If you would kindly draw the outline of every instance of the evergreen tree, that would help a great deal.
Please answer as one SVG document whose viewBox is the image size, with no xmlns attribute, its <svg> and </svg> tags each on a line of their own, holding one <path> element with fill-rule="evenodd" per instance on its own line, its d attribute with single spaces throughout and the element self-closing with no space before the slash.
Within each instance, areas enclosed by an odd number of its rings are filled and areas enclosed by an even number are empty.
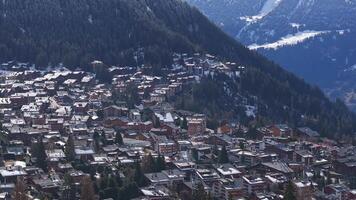
<svg viewBox="0 0 356 200">
<path fill-rule="evenodd" d="M 166 164 L 165 159 L 163 155 L 159 155 L 156 160 L 155 165 L 156 163 L 156 167 L 155 167 L 157 172 L 159 172 L 166 169 Z"/>
<path fill-rule="evenodd" d="M 249 128 L 247 135 L 248 138 L 255 139 L 257 138 L 257 130 L 255 126 L 253 126 Z"/>
<path fill-rule="evenodd" d="M 245 150 L 245 145 L 243 141 L 240 141 L 239 144 L 239 146 L 241 150 Z"/>
<path fill-rule="evenodd" d="M 222 149 L 219 153 L 218 158 L 218 162 L 222 164 L 230 162 L 229 161 L 228 154 L 225 146 L 224 145 Z"/>
<path fill-rule="evenodd" d="M 178 116 L 178 118 L 174 120 L 175 125 L 178 127 L 179 127 L 181 123 L 181 120 Z"/>
<path fill-rule="evenodd" d="M 200 160 L 199 159 L 198 151 L 194 148 L 192 150 L 191 148 L 192 159 L 196 161 Z"/>
<path fill-rule="evenodd" d="M 349 187 L 352 189 L 356 189 L 356 176 L 352 176 L 348 178 L 349 182 Z"/>
<path fill-rule="evenodd" d="M 108 181 L 108 186 L 112 188 L 114 188 L 118 187 L 118 185 L 115 178 L 114 178 L 111 174 Z"/>
<path fill-rule="evenodd" d="M 242 151 L 241 159 L 241 163 L 245 163 L 245 158 L 246 160 L 244 152 L 245 150 L 245 143 L 244 145 L 243 141 L 240 141 L 239 146 Z"/>
<path fill-rule="evenodd" d="M 92 181 L 91 180 L 89 177 L 84 177 L 81 183 L 81 191 L 80 200 L 95 200 L 96 198 L 94 190 Z"/>
<path fill-rule="evenodd" d="M 182 200 L 192 200 L 192 194 L 186 190 L 182 190 L 184 191 L 181 191 L 179 195 Z"/>
<path fill-rule="evenodd" d="M 36 145 L 37 146 L 35 150 L 35 155 L 34 155 L 36 158 L 36 162 L 37 166 L 45 171 L 47 171 L 47 156 L 45 150 L 45 148 L 42 137 Z"/>
<path fill-rule="evenodd" d="M 285 190 L 284 197 L 283 199 L 286 200 L 296 200 L 295 194 L 294 191 L 293 183 L 290 181 L 287 186 Z"/>
<path fill-rule="evenodd" d="M 101 145 L 100 144 L 100 135 L 99 133 L 95 131 L 93 135 L 93 139 L 94 149 L 96 152 L 100 150 Z"/>
<path fill-rule="evenodd" d="M 120 173 L 116 172 L 115 174 L 115 178 L 116 182 L 117 183 L 119 187 L 121 187 L 123 183 L 123 179 L 122 181 Z"/>
<path fill-rule="evenodd" d="M 105 198 L 110 198 L 117 199 L 118 195 L 118 185 L 115 178 L 110 175 L 109 174 L 108 180 L 107 178 L 108 184 L 106 188 L 102 188 L 104 193 Z"/>
<path fill-rule="evenodd" d="M 204 187 L 202 183 L 201 183 L 197 184 L 197 185 L 193 192 L 192 199 L 197 200 L 206 200 L 208 197 L 207 193 L 205 192 Z"/>
<path fill-rule="evenodd" d="M 119 194 L 119 198 L 117 199 L 124 200 L 129 200 L 135 198 L 139 196 L 140 192 L 136 184 L 131 182 L 125 185 L 120 189 Z"/>
<path fill-rule="evenodd" d="M 219 152 L 218 146 L 215 144 L 213 148 L 212 153 L 217 156 L 218 156 Z"/>
<path fill-rule="evenodd" d="M 135 167 L 134 176 L 133 178 L 136 183 L 139 187 L 145 186 L 146 182 L 145 178 L 140 165 L 138 162 L 136 162 Z"/>
<path fill-rule="evenodd" d="M 102 133 L 100 138 L 101 142 L 104 146 L 107 145 L 108 142 L 106 136 L 105 132 L 102 132 Z"/>
<path fill-rule="evenodd" d="M 136 106 L 135 105 L 139 103 L 140 98 L 138 93 L 138 89 L 136 85 L 130 83 L 127 87 L 126 91 L 127 91 L 126 101 L 128 105 L 129 108 L 132 109 Z"/>
<path fill-rule="evenodd" d="M 214 200 L 214 198 L 212 194 L 211 193 L 210 191 L 208 194 L 207 200 Z"/>
<path fill-rule="evenodd" d="M 99 183 L 99 190 L 102 191 L 106 188 L 108 187 L 108 178 L 106 174 L 102 174 L 104 175 L 101 175 Z"/>
<path fill-rule="evenodd" d="M 150 108 L 146 108 L 142 110 L 141 116 L 141 120 L 144 122 L 148 121 L 152 121 L 153 115 L 154 117 L 154 113 Z"/>
<path fill-rule="evenodd" d="M 121 133 L 118 131 L 117 130 L 115 137 L 115 143 L 119 145 L 122 145 L 123 143 L 123 139 Z"/>
<path fill-rule="evenodd" d="M 75 149 L 74 140 L 72 135 L 69 135 L 65 148 L 65 154 L 68 161 L 73 161 L 75 158 Z"/>
<path fill-rule="evenodd" d="M 76 191 L 74 186 L 73 188 L 73 181 L 72 177 L 68 174 L 65 174 L 64 177 L 64 181 L 63 188 L 61 196 L 61 200 L 70 200 L 75 199 Z"/>
<path fill-rule="evenodd" d="M 180 128 L 183 129 L 187 130 L 188 128 L 188 123 L 186 118 L 184 115 L 182 122 L 181 120 Z"/>
<path fill-rule="evenodd" d="M 23 178 L 17 178 L 17 182 L 14 189 L 12 196 L 12 199 L 15 200 L 27 200 L 29 199 L 26 193 L 26 184 L 24 182 Z"/>
<path fill-rule="evenodd" d="M 332 184 L 332 181 L 330 173 L 329 174 L 328 172 L 327 177 L 326 183 L 327 185 Z"/>
<path fill-rule="evenodd" d="M 228 200 L 233 200 L 233 198 L 231 194 L 228 196 Z"/>
<path fill-rule="evenodd" d="M 151 173 L 156 171 L 156 169 L 155 160 L 151 154 L 151 153 L 148 155 L 144 156 L 144 158 L 142 160 L 142 169 L 144 173 Z"/>
<path fill-rule="evenodd" d="M 153 127 L 156 128 L 160 128 L 161 127 L 161 123 L 159 118 L 155 115 L 153 115 L 152 119 Z"/>
</svg>

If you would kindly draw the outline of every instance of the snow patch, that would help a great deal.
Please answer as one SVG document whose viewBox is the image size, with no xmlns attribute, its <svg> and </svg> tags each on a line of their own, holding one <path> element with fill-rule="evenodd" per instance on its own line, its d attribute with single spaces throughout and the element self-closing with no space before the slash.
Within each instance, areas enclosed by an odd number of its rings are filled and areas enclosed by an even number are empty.
<svg viewBox="0 0 356 200">
<path fill-rule="evenodd" d="M 20 27 L 19 26 L 20 31 L 24 34 L 26 32 L 24 28 Z"/>
<path fill-rule="evenodd" d="M 89 15 L 88 17 L 88 21 L 91 25 L 93 22 L 93 20 L 92 15 Z"/>
<path fill-rule="evenodd" d="M 356 69 L 356 64 L 352 65 L 352 66 L 347 68 L 347 69 L 344 70 L 344 72 L 355 71 Z"/>
<path fill-rule="evenodd" d="M 354 2 L 351 1 L 353 0 L 345 0 L 345 3 L 349 4 L 353 4 Z"/>
<path fill-rule="evenodd" d="M 148 12 L 152 12 L 151 8 L 148 6 L 146 6 L 146 9 Z"/>
<path fill-rule="evenodd" d="M 281 0 L 267 0 L 267 1 L 264 5 L 259 15 L 261 16 L 265 16 L 269 14 L 271 12 L 277 7 L 279 6 L 279 4 L 283 1 Z"/>
<path fill-rule="evenodd" d="M 245 106 L 246 110 L 245 109 L 246 116 L 255 118 L 256 116 L 257 108 L 254 106 L 247 105 Z"/>
<path fill-rule="evenodd" d="M 299 29 L 301 27 L 306 26 L 303 24 L 293 23 L 289 23 L 289 24 L 291 27 Z"/>
<path fill-rule="evenodd" d="M 284 46 L 295 45 L 300 43 L 306 40 L 314 37 L 319 35 L 328 33 L 331 31 L 317 31 L 308 30 L 300 32 L 299 32 L 295 34 L 290 34 L 284 37 L 277 41 L 272 43 L 268 43 L 260 45 L 256 44 L 253 44 L 249 46 L 247 47 L 252 50 L 256 50 L 261 48 L 268 49 L 277 49 Z"/>
<path fill-rule="evenodd" d="M 344 35 L 345 33 L 349 33 L 352 31 L 350 29 L 346 29 L 344 30 L 337 30 L 336 32 L 340 35 Z"/>
<path fill-rule="evenodd" d="M 267 0 L 260 11 L 259 10 L 259 14 L 254 16 L 250 16 L 240 17 L 241 20 L 244 20 L 249 23 L 254 23 L 260 20 L 266 16 L 276 8 L 279 6 L 282 1 L 283 0 Z"/>
</svg>

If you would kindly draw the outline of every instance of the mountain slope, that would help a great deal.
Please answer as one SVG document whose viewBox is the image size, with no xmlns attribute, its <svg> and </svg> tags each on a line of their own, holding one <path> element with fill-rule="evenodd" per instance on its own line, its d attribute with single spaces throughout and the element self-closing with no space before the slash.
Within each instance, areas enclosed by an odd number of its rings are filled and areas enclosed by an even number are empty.
<svg viewBox="0 0 356 200">
<path fill-rule="evenodd" d="M 152 64 L 162 66 L 170 63 L 171 52 L 191 52 L 200 51 L 215 54 L 221 58 L 237 62 L 248 67 L 242 77 L 240 92 L 246 94 L 257 97 L 259 102 L 266 110 L 260 113 L 261 117 L 269 118 L 276 122 L 288 122 L 296 126 L 307 125 L 329 135 L 353 133 L 356 129 L 356 117 L 340 102 L 334 103 L 329 101 L 318 88 L 310 86 L 300 79 L 254 52 L 250 51 L 230 37 L 214 25 L 196 9 L 179 0 L 81 0 L 77 1 L 65 0 L 5 0 L 0 3 L 0 61 L 14 60 L 35 63 L 39 66 L 55 65 L 62 62 L 67 66 L 74 67 L 80 66 L 85 68 L 92 59 L 100 59 L 109 64 L 135 64 L 132 54 L 138 48 L 144 47 L 146 64 Z"/>
<path fill-rule="evenodd" d="M 328 30 L 355 29 L 356 26 L 353 20 L 356 16 L 356 2 L 353 0 L 187 0 L 190 4 L 195 6 L 200 9 L 231 35 L 235 36 L 240 40 L 247 44 L 255 43 L 260 44 L 278 39 L 298 29 L 306 28 L 310 30 Z"/>
<path fill-rule="evenodd" d="M 159 46 L 174 51 L 183 50 L 192 51 L 195 47 L 181 35 L 175 33 L 164 27 L 152 12 L 148 9 L 143 1 L 128 1 L 105 0 L 98 2 L 94 0 L 89 1 L 35 0 L 9 1 L 5 0 L 0 3 L 0 10 L 1 14 L 0 23 L 1 28 L 0 33 L 0 42 L 2 51 L 2 61 L 6 60 L 13 59 L 15 54 L 17 60 L 26 61 L 35 61 L 39 65 L 45 65 L 49 62 L 55 64 L 64 61 L 66 65 L 84 65 L 93 58 L 97 58 L 105 60 L 109 63 L 116 63 L 126 59 L 125 55 L 131 53 L 136 48 L 143 46 L 148 48 L 152 48 L 152 52 L 159 51 Z"/>
<path fill-rule="evenodd" d="M 356 31 L 356 0 L 350 0 L 241 0 L 186 0 L 191 4 L 199 8 L 211 19 L 228 33 L 246 45 L 280 64 L 288 70 L 304 78 L 310 83 L 317 84 L 325 90 L 333 98 L 340 97 L 347 101 L 348 105 L 352 106 L 347 98 L 348 94 L 353 92 L 355 88 L 352 84 L 354 76 L 345 76 L 344 70 L 356 64 L 356 49 L 354 36 Z"/>
</svg>

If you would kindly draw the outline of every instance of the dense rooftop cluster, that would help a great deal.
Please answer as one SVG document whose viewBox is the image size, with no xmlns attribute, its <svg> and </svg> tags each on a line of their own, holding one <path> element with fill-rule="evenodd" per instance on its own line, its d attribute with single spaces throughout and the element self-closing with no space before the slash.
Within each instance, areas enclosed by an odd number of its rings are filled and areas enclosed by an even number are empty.
<svg viewBox="0 0 356 200">
<path fill-rule="evenodd" d="M 245 126 L 237 120 L 231 121 L 220 120 L 215 129 L 210 127 L 207 115 L 177 108 L 175 99 L 206 78 L 221 75 L 238 80 L 246 68 L 236 63 L 222 61 L 211 55 L 195 54 L 191 56 L 184 54 L 174 54 L 172 67 L 161 70 L 162 76 L 152 75 L 153 67 L 109 67 L 100 61 L 92 61 L 91 72 L 61 68 L 40 71 L 35 69 L 22 71 L 21 67 L 26 64 L 10 62 L 1 65 L 6 70 L 0 77 L 1 154 L 0 159 L 0 199 L 195 199 L 253 199 L 260 200 L 295 199 L 356 199 L 356 176 L 356 147 L 319 137 L 319 133 L 308 127 L 291 127 L 286 124 L 273 124 L 256 127 Z M 245 114 L 252 118 L 256 117 L 257 108 L 242 97 L 236 101 L 246 107 Z"/>
</svg>

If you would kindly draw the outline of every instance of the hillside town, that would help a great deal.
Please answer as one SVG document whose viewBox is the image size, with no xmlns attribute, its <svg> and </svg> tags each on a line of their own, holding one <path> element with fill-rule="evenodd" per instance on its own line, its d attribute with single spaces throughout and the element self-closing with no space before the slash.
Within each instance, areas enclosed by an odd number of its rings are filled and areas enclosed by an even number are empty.
<svg viewBox="0 0 356 200">
<path fill-rule="evenodd" d="M 86 200 L 101 199 L 167 200 L 171 199 L 194 200 L 212 199 L 223 200 L 237 199 L 270 200 L 294 199 L 299 200 L 356 200 L 356 147 L 348 143 L 341 143 L 323 137 L 310 127 L 292 127 L 287 124 L 273 123 L 258 127 L 249 127 L 236 120 L 218 119 L 218 124 L 213 130 L 208 123 L 209 116 L 187 110 L 177 109 L 173 99 L 182 94 L 206 77 L 220 74 L 237 80 L 246 68 L 236 63 L 223 61 L 213 55 L 191 54 L 174 54 L 172 67 L 163 69 L 160 76 L 151 74 L 152 67 L 142 66 L 135 67 L 109 66 L 98 60 L 92 62 L 89 70 L 72 70 L 62 67 L 47 70 L 31 68 L 28 64 L 11 61 L 1 65 L 0 86 L 0 199 L 59 199 L 63 200 L 78 199 Z M 257 106 L 241 96 L 239 102 L 248 117 L 254 118 L 258 111 Z"/>
</svg>

